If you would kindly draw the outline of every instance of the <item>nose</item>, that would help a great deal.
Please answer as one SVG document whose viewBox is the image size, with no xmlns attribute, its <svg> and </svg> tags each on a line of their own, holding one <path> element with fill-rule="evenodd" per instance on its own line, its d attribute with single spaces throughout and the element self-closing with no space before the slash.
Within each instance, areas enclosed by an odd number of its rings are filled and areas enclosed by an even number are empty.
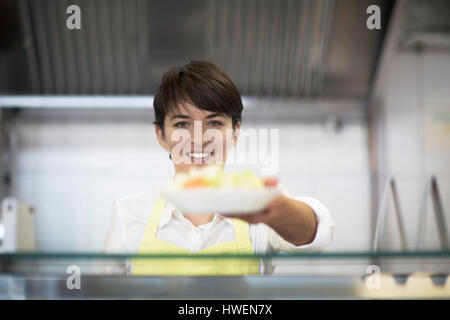
<svg viewBox="0 0 450 320">
<path fill-rule="evenodd" d="M 203 128 L 202 121 L 194 121 L 193 132 L 190 132 L 191 136 L 191 141 L 192 141 L 194 145 L 201 146 L 203 143 Z"/>
</svg>

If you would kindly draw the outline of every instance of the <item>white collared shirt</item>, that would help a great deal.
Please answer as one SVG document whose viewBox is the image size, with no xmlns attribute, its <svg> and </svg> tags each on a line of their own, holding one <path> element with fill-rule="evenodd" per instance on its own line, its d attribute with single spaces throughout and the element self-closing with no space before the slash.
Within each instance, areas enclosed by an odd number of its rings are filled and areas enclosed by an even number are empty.
<svg viewBox="0 0 450 320">
<path fill-rule="evenodd" d="M 159 197 L 158 191 L 149 189 L 141 192 L 117 199 L 114 201 L 111 219 L 103 250 L 107 253 L 137 253 L 139 249 L 149 216 L 155 200 Z M 192 252 L 197 252 L 221 242 L 234 241 L 234 232 L 232 220 L 215 213 L 212 221 L 196 227 L 178 210 L 167 200 L 161 219 L 159 228 L 156 237 Z M 249 233 L 254 252 L 260 254 L 273 251 L 294 252 L 314 252 L 323 251 L 331 245 L 333 236 L 334 224 L 327 208 L 319 200 L 308 197 L 292 197 L 282 188 L 284 195 L 305 203 L 313 209 L 318 222 L 317 230 L 314 240 L 309 244 L 297 246 L 286 241 L 272 229 L 265 224 L 249 224 Z M 129 261 L 124 264 L 103 264 L 102 272 L 110 273 L 131 273 L 132 266 Z M 261 273 L 270 273 L 274 270 L 270 261 L 264 261 L 261 267 Z"/>
</svg>

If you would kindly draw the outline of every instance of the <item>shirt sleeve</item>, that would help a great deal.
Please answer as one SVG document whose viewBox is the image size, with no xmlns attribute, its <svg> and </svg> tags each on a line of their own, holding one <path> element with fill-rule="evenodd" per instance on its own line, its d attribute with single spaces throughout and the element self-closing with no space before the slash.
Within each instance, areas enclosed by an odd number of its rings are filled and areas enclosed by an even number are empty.
<svg viewBox="0 0 450 320">
<path fill-rule="evenodd" d="M 123 253 L 125 238 L 126 240 L 126 230 L 123 223 L 121 218 L 120 209 L 117 201 L 114 201 L 112 211 L 109 227 L 107 233 L 104 243 L 102 252 L 106 254 L 112 254 Z M 100 269 L 102 274 L 123 274 L 127 272 L 127 263 L 118 259 L 101 259 L 100 264 Z"/>
<path fill-rule="evenodd" d="M 311 243 L 297 246 L 285 240 L 272 229 L 268 227 L 269 231 L 268 237 L 270 245 L 275 251 L 296 252 L 318 252 L 326 250 L 331 244 L 333 239 L 334 223 L 326 206 L 322 204 L 319 200 L 309 197 L 291 197 L 294 199 L 302 202 L 308 205 L 313 211 L 316 216 L 317 222 L 317 228 L 315 238 Z"/>
</svg>

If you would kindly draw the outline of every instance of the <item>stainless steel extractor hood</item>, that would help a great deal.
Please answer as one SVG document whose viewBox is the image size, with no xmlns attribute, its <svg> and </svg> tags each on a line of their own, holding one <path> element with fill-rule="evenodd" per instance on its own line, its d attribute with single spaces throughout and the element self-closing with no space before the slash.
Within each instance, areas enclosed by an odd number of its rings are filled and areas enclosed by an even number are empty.
<svg viewBox="0 0 450 320">
<path fill-rule="evenodd" d="M 364 98 L 368 95 L 393 1 L 371 0 L 250 0 L 243 1 L 225 0 L 156 1 L 152 0 L 3 0 L 2 4 L 0 68 L 4 71 L 0 77 L 0 94 L 45 94 L 150 95 L 154 93 L 163 72 L 172 66 L 185 63 L 192 59 L 206 59 L 214 62 L 224 69 L 237 84 L 243 95 L 285 97 L 289 98 L 330 97 Z M 381 8 L 383 25 L 381 30 L 366 29 L 367 7 L 376 3 Z M 77 4 L 81 10 L 81 30 L 70 30 L 66 28 L 67 6 Z"/>
</svg>

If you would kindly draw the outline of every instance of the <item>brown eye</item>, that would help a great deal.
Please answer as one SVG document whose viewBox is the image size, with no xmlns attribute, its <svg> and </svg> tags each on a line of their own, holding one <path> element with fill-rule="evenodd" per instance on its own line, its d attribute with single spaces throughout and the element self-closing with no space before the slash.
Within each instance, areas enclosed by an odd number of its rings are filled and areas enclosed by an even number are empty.
<svg viewBox="0 0 450 320">
<path fill-rule="evenodd" d="M 179 128 L 184 128 L 188 126 L 189 124 L 189 123 L 185 121 L 180 121 L 182 122 L 178 122 L 174 124 L 174 127 Z"/>
<path fill-rule="evenodd" d="M 221 121 L 213 120 L 208 123 L 208 124 L 215 127 L 218 126 L 222 126 L 223 124 Z"/>
</svg>

